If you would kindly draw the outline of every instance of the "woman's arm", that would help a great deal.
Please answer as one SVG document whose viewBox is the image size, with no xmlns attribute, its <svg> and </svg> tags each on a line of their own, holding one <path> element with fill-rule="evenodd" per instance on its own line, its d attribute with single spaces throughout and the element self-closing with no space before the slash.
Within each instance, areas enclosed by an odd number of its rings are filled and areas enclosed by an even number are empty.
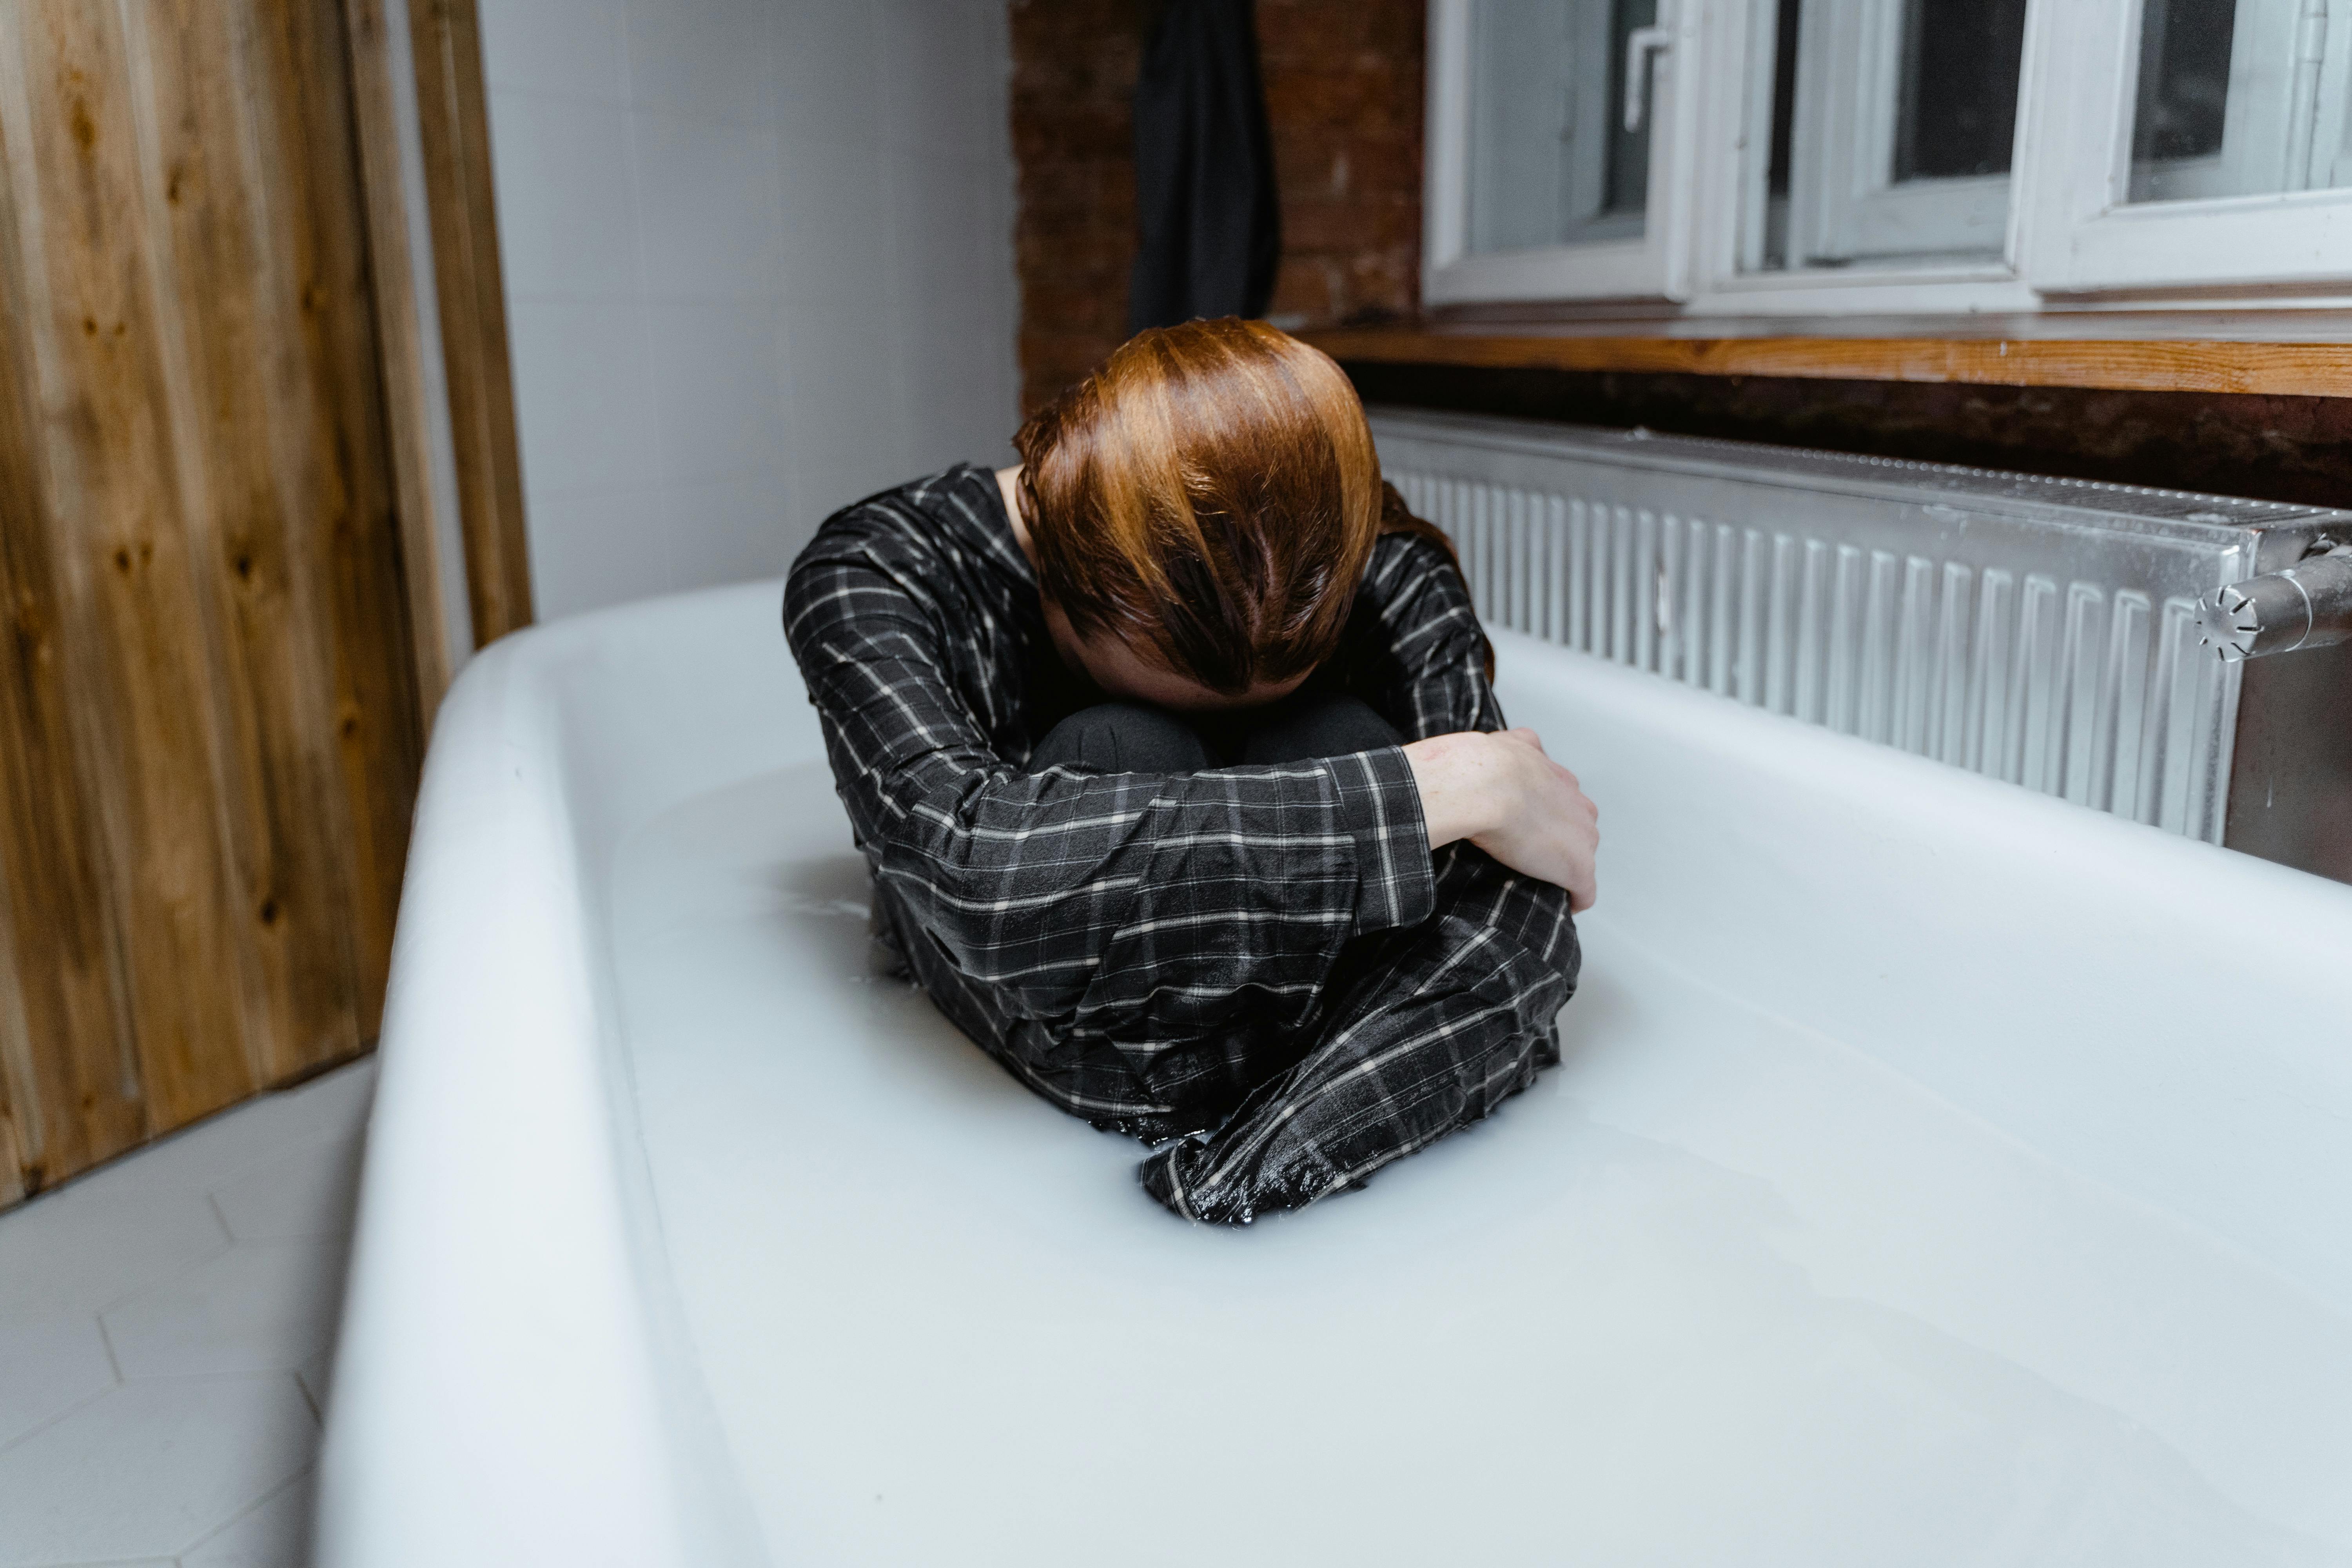
<svg viewBox="0 0 2352 1568">
<path fill-rule="evenodd" d="M 1425 920 L 1435 896 L 1429 846 L 1412 765 L 1393 749 L 1284 766 L 1168 775 L 1026 773 L 996 753 L 949 676 L 936 616 L 851 537 L 821 538 L 795 566 L 786 595 L 786 631 L 823 722 L 837 784 L 859 836 L 903 907 L 966 974 L 1004 988 L 1029 1015 L 1113 1028 L 1129 1013 L 1210 1026 L 1259 998 L 1291 998 L 1308 1006 L 1336 952 L 1352 935 Z"/>
<path fill-rule="evenodd" d="M 1433 850 L 1457 840 L 1468 840 L 1506 866 L 1569 891 L 1571 912 L 1583 913 L 1596 899 L 1597 807 L 1583 794 L 1574 774 L 1545 754 L 1538 733 L 1528 728 L 1491 733 L 1462 731 L 1410 743 L 1403 750 L 1415 779 Z"/>
<path fill-rule="evenodd" d="M 1485 647 L 1466 586 L 1440 545 L 1408 535 L 1384 538 L 1363 589 L 1376 607 L 1393 661 L 1385 707 L 1412 741 L 1404 748 L 1419 790 L 1433 849 L 1466 839 L 1514 870 L 1567 889 L 1576 913 L 1591 907 L 1596 896 L 1597 807 L 1583 795 L 1573 773 L 1549 758 L 1533 730 L 1505 730 L 1502 712 L 1486 673 Z"/>
</svg>

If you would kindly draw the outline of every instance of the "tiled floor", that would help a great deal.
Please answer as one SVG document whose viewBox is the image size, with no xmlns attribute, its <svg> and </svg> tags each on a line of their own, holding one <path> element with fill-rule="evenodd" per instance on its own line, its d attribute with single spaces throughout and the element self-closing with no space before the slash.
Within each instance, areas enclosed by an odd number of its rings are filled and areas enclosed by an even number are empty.
<svg viewBox="0 0 2352 1568">
<path fill-rule="evenodd" d="M 311 1481 L 339 1308 L 361 1144 L 375 1070 L 372 1058 L 285 1093 L 266 1096 L 0 1215 L 0 1568 L 94 1564 L 276 1568 L 307 1561 Z"/>
</svg>

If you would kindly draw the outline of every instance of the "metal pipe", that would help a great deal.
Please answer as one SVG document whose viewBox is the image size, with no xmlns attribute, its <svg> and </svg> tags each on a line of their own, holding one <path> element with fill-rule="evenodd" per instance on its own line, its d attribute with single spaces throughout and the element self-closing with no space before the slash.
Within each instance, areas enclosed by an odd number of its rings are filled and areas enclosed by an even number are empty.
<svg viewBox="0 0 2352 1568">
<path fill-rule="evenodd" d="M 2226 662 L 2352 641 L 2352 545 L 2343 545 L 2308 556 L 2292 567 L 2232 584 L 2205 596 L 2197 605 L 2200 639 Z"/>
</svg>

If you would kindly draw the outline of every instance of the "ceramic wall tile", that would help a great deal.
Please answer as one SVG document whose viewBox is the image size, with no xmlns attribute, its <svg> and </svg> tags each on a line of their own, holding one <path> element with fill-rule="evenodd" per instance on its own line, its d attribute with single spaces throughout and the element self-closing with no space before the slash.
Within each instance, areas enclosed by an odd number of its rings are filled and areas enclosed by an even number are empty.
<svg viewBox="0 0 2352 1568">
<path fill-rule="evenodd" d="M 541 619 L 553 618 L 671 590 L 674 584 L 661 488 L 656 482 L 635 486 L 530 495 L 526 508 L 533 567 L 535 601 Z"/>
<path fill-rule="evenodd" d="M 793 505 L 792 480 L 782 472 L 771 471 L 737 478 L 667 487 L 664 498 L 675 552 L 676 584 L 683 588 L 782 575 L 816 523 Z"/>
<path fill-rule="evenodd" d="M 782 226 L 777 175 L 779 139 L 772 128 L 747 126 L 666 112 L 640 111 L 631 117 L 645 232 L 642 253 L 646 292 L 653 299 L 748 299 L 772 295 L 778 286 Z"/>
<path fill-rule="evenodd" d="M 628 62 L 630 100 L 635 105 L 751 124 L 772 124 L 776 107 L 772 88 L 779 6 L 775 0 L 628 0 Z"/>
<path fill-rule="evenodd" d="M 479 12 L 486 74 L 489 87 L 587 97 L 618 104 L 625 100 L 624 0 L 480 0 Z"/>
<path fill-rule="evenodd" d="M 591 89 L 608 11 L 599 6 L 575 38 L 557 0 L 491 0 L 499 9 L 488 34 L 499 190 L 536 597 L 542 619 L 777 565 L 773 475 L 790 481 L 782 528 L 795 542 L 835 507 L 961 458 L 1002 462 L 1017 414 L 1006 28 L 991 7 L 958 0 L 625 0 L 625 123 Z M 682 308 L 722 303 L 748 308 L 732 315 Z"/>
<path fill-rule="evenodd" d="M 524 481 L 531 493 L 654 483 L 660 478 L 650 345 L 644 301 L 634 299 L 597 300 L 517 300 L 509 313 Z"/>
<path fill-rule="evenodd" d="M 761 302 L 710 303 L 659 301 L 647 305 L 664 479 L 670 483 L 745 476 L 777 464 L 784 458 L 783 399 L 772 310 Z"/>
<path fill-rule="evenodd" d="M 629 113 L 620 105 L 508 90 L 493 90 L 489 106 L 502 272 L 510 297 L 629 297 L 640 289 L 635 189 L 628 142 Z"/>
<path fill-rule="evenodd" d="M 887 120 L 882 82 L 880 14 L 873 0 L 797 0 L 780 8 L 775 90 L 778 121 L 791 141 L 879 143 Z"/>
<path fill-rule="evenodd" d="M 961 0 L 878 0 L 880 75 L 886 141 L 893 145 L 946 153 L 969 153 L 992 135 L 1009 138 L 1009 124 L 999 128 L 992 110 L 1004 107 L 1010 47 L 991 36 L 987 8 Z"/>
</svg>

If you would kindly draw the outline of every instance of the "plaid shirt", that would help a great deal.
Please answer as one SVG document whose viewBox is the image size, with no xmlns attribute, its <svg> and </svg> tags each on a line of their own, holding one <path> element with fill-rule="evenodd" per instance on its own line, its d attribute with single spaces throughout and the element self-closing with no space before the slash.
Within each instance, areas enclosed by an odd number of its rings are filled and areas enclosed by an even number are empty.
<svg viewBox="0 0 2352 1568">
<path fill-rule="evenodd" d="M 831 517 L 795 563 L 785 591 L 784 630 L 820 715 L 837 787 L 877 887 L 877 922 L 943 1013 L 1038 1094 L 1099 1126 L 1163 1143 L 1141 1173 L 1155 1197 L 1190 1217 L 1232 1222 L 1312 1201 L 1486 1113 L 1558 1058 L 1553 1017 L 1572 991 L 1579 952 L 1562 890 L 1508 871 L 1466 843 L 1431 854 L 1416 787 L 1401 750 L 1171 775 L 1024 770 L 1033 745 L 1061 717 L 1103 697 L 1062 667 L 991 471 L 966 465 L 855 504 Z M 1377 543 L 1341 646 L 1309 684 L 1360 695 L 1408 738 L 1502 727 L 1475 617 L 1461 578 L 1432 542 L 1391 534 Z"/>
</svg>

